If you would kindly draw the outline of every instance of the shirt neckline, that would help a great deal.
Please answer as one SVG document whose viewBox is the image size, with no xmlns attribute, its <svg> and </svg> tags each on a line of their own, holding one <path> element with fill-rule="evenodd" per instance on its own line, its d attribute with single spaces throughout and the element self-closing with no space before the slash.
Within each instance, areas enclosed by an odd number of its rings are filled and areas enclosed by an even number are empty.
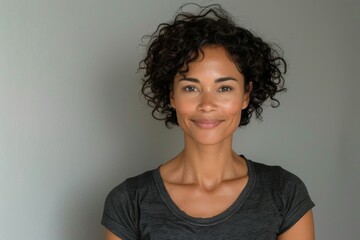
<svg viewBox="0 0 360 240">
<path fill-rule="evenodd" d="M 256 178 L 254 169 L 253 162 L 242 155 L 241 156 L 245 159 L 248 169 L 248 180 L 243 190 L 239 195 L 232 205 L 227 209 L 221 213 L 212 217 L 206 218 L 201 218 L 193 217 L 187 214 L 179 208 L 171 198 L 166 189 L 163 181 L 160 174 L 160 166 L 153 171 L 153 176 L 158 190 L 162 199 L 172 213 L 183 220 L 193 225 L 204 226 L 209 226 L 214 225 L 227 220 L 237 212 L 238 212 L 251 192 L 255 183 Z"/>
</svg>

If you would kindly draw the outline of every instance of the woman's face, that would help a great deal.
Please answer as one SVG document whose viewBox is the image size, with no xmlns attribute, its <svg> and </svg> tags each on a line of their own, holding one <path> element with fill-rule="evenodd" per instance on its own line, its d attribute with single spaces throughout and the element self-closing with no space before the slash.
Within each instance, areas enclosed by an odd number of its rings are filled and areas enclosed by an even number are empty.
<svg viewBox="0 0 360 240">
<path fill-rule="evenodd" d="M 178 123 L 184 132 L 186 138 L 188 138 L 197 143 L 207 145 L 216 144 L 226 140 L 231 140 L 234 131 L 238 128 L 241 117 L 241 111 L 248 106 L 251 87 L 251 83 L 249 91 L 245 92 L 244 87 L 244 78 L 237 68 L 235 64 L 228 56 L 225 49 L 221 47 L 208 46 L 203 48 L 204 58 L 200 55 L 199 59 L 189 64 L 189 70 L 185 75 L 177 74 L 174 80 L 173 90 L 170 94 L 171 105 L 176 109 Z"/>
</svg>

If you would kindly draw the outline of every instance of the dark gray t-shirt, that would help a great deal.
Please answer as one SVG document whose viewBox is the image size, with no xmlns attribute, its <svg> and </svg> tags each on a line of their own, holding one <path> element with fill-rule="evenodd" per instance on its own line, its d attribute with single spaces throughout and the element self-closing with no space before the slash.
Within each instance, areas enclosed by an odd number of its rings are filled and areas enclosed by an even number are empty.
<svg viewBox="0 0 360 240">
<path fill-rule="evenodd" d="M 171 199 L 164 185 L 158 168 L 128 179 L 112 190 L 106 198 L 103 215 L 101 223 L 108 229 L 123 240 L 142 239 L 160 240 L 209 239 L 224 239 L 228 240 L 247 239 L 272 240 L 295 224 L 304 214 L 314 206 L 302 181 L 295 175 L 277 166 L 269 166 L 247 160 L 249 180 L 244 189 L 233 204 L 225 211 L 211 218 L 194 218 L 181 211 Z"/>
</svg>

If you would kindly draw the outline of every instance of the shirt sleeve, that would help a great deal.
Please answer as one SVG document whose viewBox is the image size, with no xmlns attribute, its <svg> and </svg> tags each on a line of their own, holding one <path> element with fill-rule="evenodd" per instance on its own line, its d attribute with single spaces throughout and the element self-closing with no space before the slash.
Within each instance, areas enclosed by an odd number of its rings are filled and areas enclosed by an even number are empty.
<svg viewBox="0 0 360 240">
<path fill-rule="evenodd" d="M 305 185 L 301 179 L 295 175 L 285 170 L 284 169 L 283 176 L 283 181 L 282 204 L 283 208 L 282 209 L 283 222 L 282 223 L 279 230 L 279 235 L 283 233 L 292 227 L 295 223 L 299 221 L 303 215 L 315 206 L 308 193 L 307 189 Z"/>
<path fill-rule="evenodd" d="M 104 208 L 101 224 L 109 230 L 114 234 L 120 238 L 124 240 L 133 240 L 137 239 L 136 228 L 136 217 L 134 205 L 134 202 L 131 198 L 130 194 L 128 190 L 128 185 L 127 181 L 126 181 L 116 187 L 110 192 L 106 198 Z"/>
</svg>

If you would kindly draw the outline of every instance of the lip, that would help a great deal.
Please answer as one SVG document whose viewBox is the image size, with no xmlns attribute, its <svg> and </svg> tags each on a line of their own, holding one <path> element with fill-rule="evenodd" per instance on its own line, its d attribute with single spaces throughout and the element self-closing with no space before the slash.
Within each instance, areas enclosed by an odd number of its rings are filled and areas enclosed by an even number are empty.
<svg viewBox="0 0 360 240">
<path fill-rule="evenodd" d="M 217 127 L 222 121 L 223 120 L 206 119 L 200 119 L 198 120 L 191 120 L 199 127 L 205 129 L 211 129 Z"/>
</svg>

